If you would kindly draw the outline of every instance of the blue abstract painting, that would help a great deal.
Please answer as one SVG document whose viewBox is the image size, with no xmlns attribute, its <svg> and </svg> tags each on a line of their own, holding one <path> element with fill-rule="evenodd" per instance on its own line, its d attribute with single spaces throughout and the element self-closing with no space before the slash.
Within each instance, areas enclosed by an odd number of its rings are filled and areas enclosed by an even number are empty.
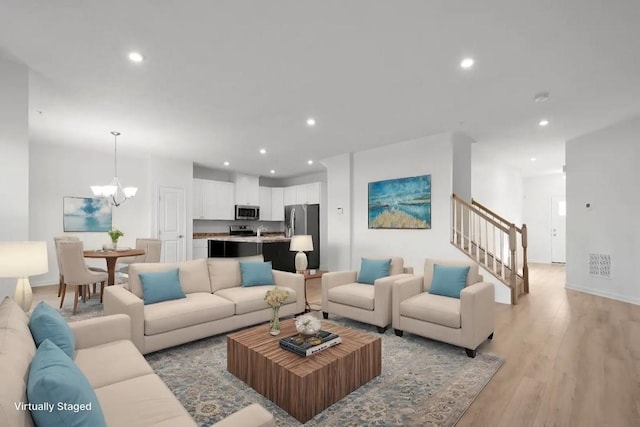
<svg viewBox="0 0 640 427">
<path fill-rule="evenodd" d="M 105 232 L 110 230 L 112 226 L 112 208 L 107 199 L 97 198 L 64 197 L 63 202 L 63 227 L 65 232 Z"/>
<path fill-rule="evenodd" d="M 373 229 L 431 229 L 431 174 L 374 182 L 368 183 L 368 228 Z"/>
</svg>

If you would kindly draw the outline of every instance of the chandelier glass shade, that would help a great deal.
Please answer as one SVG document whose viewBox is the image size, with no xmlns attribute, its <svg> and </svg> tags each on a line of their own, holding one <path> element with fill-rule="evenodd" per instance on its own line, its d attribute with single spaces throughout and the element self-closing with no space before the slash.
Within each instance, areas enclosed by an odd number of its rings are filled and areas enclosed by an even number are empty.
<svg viewBox="0 0 640 427">
<path fill-rule="evenodd" d="M 117 163 L 117 138 L 120 134 L 119 132 L 113 131 L 111 133 L 114 137 L 114 177 L 111 183 L 107 185 L 98 185 L 90 186 L 92 192 L 94 196 L 107 199 L 111 205 L 116 207 L 119 206 L 127 200 L 135 196 L 137 192 L 137 187 L 123 187 L 118 178 Z"/>
</svg>

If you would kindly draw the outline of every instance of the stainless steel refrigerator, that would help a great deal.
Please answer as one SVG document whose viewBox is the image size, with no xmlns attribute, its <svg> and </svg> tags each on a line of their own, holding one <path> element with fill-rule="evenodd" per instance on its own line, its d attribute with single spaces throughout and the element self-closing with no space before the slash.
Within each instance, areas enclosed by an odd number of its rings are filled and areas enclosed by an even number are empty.
<svg viewBox="0 0 640 427">
<path fill-rule="evenodd" d="M 313 251 L 307 252 L 308 264 L 308 269 L 319 269 L 320 263 L 320 241 L 319 212 L 320 204 L 309 204 L 307 205 L 293 205 L 285 206 L 285 231 L 287 236 L 300 235 L 311 235 L 313 243 Z"/>
</svg>

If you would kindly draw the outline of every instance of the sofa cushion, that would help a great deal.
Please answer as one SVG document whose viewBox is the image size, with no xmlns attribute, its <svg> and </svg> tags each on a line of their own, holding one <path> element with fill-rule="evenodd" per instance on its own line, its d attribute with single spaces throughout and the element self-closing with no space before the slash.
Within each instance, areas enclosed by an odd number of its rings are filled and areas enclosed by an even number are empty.
<svg viewBox="0 0 640 427">
<path fill-rule="evenodd" d="M 145 305 L 166 301 L 185 298 L 185 294 L 181 287 L 179 279 L 179 270 L 178 268 L 160 272 L 147 272 L 138 274 L 143 290 L 143 300 Z"/>
<path fill-rule="evenodd" d="M 140 376 L 153 374 L 153 370 L 131 341 L 127 340 L 120 340 L 78 350 L 74 361 L 78 367 L 83 372 L 93 389 Z"/>
<path fill-rule="evenodd" d="M 183 299 L 162 302 L 145 306 L 144 313 L 144 335 L 153 335 L 175 330 L 186 327 L 229 317 L 234 314 L 234 304 L 227 300 L 218 296 L 208 293 L 190 293 Z"/>
<path fill-rule="evenodd" d="M 246 261 L 263 262 L 263 255 L 257 255 L 257 256 L 233 258 L 209 258 L 207 261 L 212 293 L 222 289 L 241 286 L 242 278 L 239 261 Z"/>
<path fill-rule="evenodd" d="M 459 299 L 430 294 L 425 292 L 409 298 L 400 303 L 400 315 L 406 317 L 440 325 L 452 328 L 461 328 L 461 307 Z"/>
<path fill-rule="evenodd" d="M 178 268 L 180 284 L 183 291 L 186 294 L 197 292 L 211 292 L 211 288 L 209 282 L 209 275 L 206 260 L 202 259 L 187 261 L 176 263 L 135 263 L 130 265 L 129 270 L 129 282 L 128 287 L 130 291 L 140 298 L 143 298 L 143 291 L 139 276 L 140 273 L 153 272 L 162 272 Z"/>
<path fill-rule="evenodd" d="M 374 285 L 375 280 L 383 277 L 387 277 L 389 274 L 391 259 L 375 259 L 361 258 L 361 267 L 357 279 L 358 283 Z"/>
<path fill-rule="evenodd" d="M 271 285 L 275 285 L 272 270 L 272 262 L 254 262 L 240 261 L 239 263 L 242 277 L 241 284 L 244 287 Z"/>
<path fill-rule="evenodd" d="M 58 347 L 50 340 L 46 339 L 40 344 L 32 361 L 28 380 L 27 393 L 29 403 L 33 405 L 52 405 L 51 410 L 31 410 L 32 417 L 38 426 L 106 426 L 104 415 L 94 391 L 86 378 L 67 354 Z M 86 405 L 78 410 L 70 410 L 66 408 L 60 408 L 59 403 L 72 405 L 77 404 Z"/>
<path fill-rule="evenodd" d="M 433 276 L 429 293 L 454 298 L 460 298 L 460 292 L 464 289 L 469 271 L 469 266 L 445 266 L 434 264 Z"/>
<path fill-rule="evenodd" d="M 264 299 L 267 291 L 275 288 L 275 286 L 253 286 L 251 287 L 239 287 L 224 289 L 216 292 L 215 295 L 222 297 L 232 302 L 235 306 L 235 314 L 238 315 L 258 311 L 269 307 L 266 303 Z M 286 290 L 289 294 L 284 304 L 296 303 L 297 297 L 295 290 L 291 288 L 278 286 L 278 288 Z"/>
<path fill-rule="evenodd" d="M 29 328 L 37 347 L 48 338 L 58 347 L 66 353 L 69 357 L 73 359 L 75 352 L 75 338 L 72 331 L 67 323 L 58 311 L 46 303 L 41 301 L 33 311 L 29 323 Z"/>
<path fill-rule="evenodd" d="M 119 382 L 95 389 L 95 391 L 104 412 L 108 426 L 147 427 L 147 426 L 166 427 L 196 426 L 196 424 L 165 384 L 156 374 L 150 374 Z"/>
<path fill-rule="evenodd" d="M 14 402 L 27 402 L 26 393 L 29 368 L 36 349 L 33 339 L 28 326 L 29 318 L 20 307 L 11 298 L 7 297 L 0 303 L 0 378 L 2 378 L 2 387 L 0 387 L 0 424 L 4 423 L 8 426 L 29 427 L 33 425 L 29 411 L 16 411 Z"/>
<path fill-rule="evenodd" d="M 333 287 L 328 290 L 328 298 L 330 302 L 333 302 L 372 311 L 374 310 L 374 287 L 369 285 L 357 283 L 352 283 Z"/>
</svg>

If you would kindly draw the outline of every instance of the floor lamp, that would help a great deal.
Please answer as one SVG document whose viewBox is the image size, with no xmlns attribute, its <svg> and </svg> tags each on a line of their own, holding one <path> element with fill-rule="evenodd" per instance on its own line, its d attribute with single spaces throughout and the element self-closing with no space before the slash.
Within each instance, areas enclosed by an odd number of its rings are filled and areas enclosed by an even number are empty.
<svg viewBox="0 0 640 427">
<path fill-rule="evenodd" d="M 290 247 L 290 251 L 296 251 L 297 253 L 295 259 L 295 267 L 297 273 L 303 273 L 307 269 L 308 263 L 307 257 L 305 253 L 307 251 L 313 251 L 313 243 L 311 235 L 295 235 L 291 238 Z"/>
<path fill-rule="evenodd" d="M 47 242 L 26 241 L 24 242 L 0 242 L 0 277 L 11 278 L 18 278 L 14 299 L 17 304 L 26 312 L 30 310 L 32 302 L 32 290 L 29 281 L 28 276 L 42 274 L 48 272 Z"/>
</svg>

